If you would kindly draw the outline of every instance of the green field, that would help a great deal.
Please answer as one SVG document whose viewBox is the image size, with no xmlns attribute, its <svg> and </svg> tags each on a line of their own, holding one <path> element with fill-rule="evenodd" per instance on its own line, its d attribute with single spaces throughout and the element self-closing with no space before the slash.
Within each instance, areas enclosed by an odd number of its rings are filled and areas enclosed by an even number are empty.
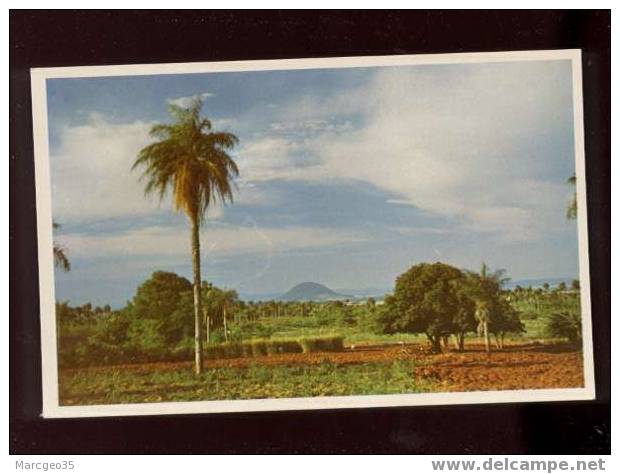
<svg viewBox="0 0 620 474">
<path fill-rule="evenodd" d="M 212 368 L 197 377 L 189 368 L 178 370 L 132 370 L 113 368 L 93 371 L 80 370 L 62 374 L 60 396 L 62 404 L 71 405 L 146 402 L 273 398 L 354 395 L 411 393 L 433 391 L 434 385 L 426 381 L 416 381 L 412 375 L 414 365 L 412 361 L 397 360 L 390 363 L 367 363 L 355 365 L 336 365 L 326 361 L 316 365 L 288 366 L 265 366 L 255 365 L 245 368 Z"/>
</svg>

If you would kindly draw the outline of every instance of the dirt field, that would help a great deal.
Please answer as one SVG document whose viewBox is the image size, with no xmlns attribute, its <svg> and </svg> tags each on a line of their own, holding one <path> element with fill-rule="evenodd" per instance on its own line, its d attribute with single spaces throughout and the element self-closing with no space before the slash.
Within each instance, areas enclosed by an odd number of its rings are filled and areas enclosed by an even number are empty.
<svg viewBox="0 0 620 474">
<path fill-rule="evenodd" d="M 301 367 L 309 368 L 332 364 L 336 367 L 347 368 L 383 365 L 388 366 L 399 361 L 407 362 L 411 379 L 433 387 L 433 391 L 469 391 L 583 387 L 582 353 L 560 345 L 510 344 L 504 350 L 486 353 L 481 345 L 470 345 L 465 352 L 447 352 L 436 355 L 427 354 L 425 346 L 414 344 L 400 345 L 380 345 L 349 348 L 341 353 L 286 354 L 249 358 L 206 361 L 207 368 L 211 370 L 244 370 L 258 367 L 278 369 Z M 110 373 L 146 378 L 154 374 L 164 377 L 168 374 L 191 373 L 192 364 L 188 362 L 178 363 L 161 363 L 67 370 L 61 372 L 61 394 L 66 393 L 68 399 L 75 395 L 74 390 L 63 390 L 63 384 L 70 386 L 74 379 L 102 380 Z M 100 385 L 99 389 L 105 392 L 105 387 Z"/>
</svg>

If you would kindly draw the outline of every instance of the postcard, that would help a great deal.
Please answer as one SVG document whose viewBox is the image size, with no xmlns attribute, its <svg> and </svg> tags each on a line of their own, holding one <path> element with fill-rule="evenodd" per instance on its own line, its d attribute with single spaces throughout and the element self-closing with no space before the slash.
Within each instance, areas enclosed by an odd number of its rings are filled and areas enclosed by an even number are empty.
<svg viewBox="0 0 620 474">
<path fill-rule="evenodd" d="M 559 50 L 195 63 L 43 68 L 31 70 L 36 178 L 44 417 L 81 417 L 495 403 L 593 399 L 595 395 L 589 281 L 581 63 L 580 50 Z"/>
</svg>

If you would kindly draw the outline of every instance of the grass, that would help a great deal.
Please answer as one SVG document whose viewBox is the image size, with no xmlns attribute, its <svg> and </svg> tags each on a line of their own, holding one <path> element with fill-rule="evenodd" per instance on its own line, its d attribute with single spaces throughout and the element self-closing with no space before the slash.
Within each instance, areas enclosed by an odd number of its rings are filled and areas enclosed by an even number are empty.
<svg viewBox="0 0 620 474">
<path fill-rule="evenodd" d="M 346 344 L 380 343 L 393 342 L 422 342 L 426 340 L 425 336 L 405 333 L 389 334 L 377 334 L 370 330 L 355 324 L 351 325 L 342 323 L 336 319 L 326 322 L 319 318 L 310 316 L 301 316 L 261 317 L 258 321 L 231 323 L 231 327 L 236 328 L 243 337 L 248 339 L 268 337 L 275 339 L 297 339 L 324 336 L 328 337 L 336 333 L 344 338 Z"/>
<path fill-rule="evenodd" d="M 434 391 L 435 387 L 432 382 L 416 380 L 413 375 L 414 363 L 410 361 L 397 360 L 389 363 L 371 363 L 348 365 L 336 365 L 327 361 L 314 365 L 268 367 L 255 365 L 245 368 L 215 368 L 206 370 L 201 376 L 194 375 L 191 370 L 132 370 L 105 369 L 93 370 L 83 369 L 61 372 L 60 401 L 61 405 L 78 405 L 180 401 L 249 399 L 383 394 L 413 393 Z"/>
</svg>

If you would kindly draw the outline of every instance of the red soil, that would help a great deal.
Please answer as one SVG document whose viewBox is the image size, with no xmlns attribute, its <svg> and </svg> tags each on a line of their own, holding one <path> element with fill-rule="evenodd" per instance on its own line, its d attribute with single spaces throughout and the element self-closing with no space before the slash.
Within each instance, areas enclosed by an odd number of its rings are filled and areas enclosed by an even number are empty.
<svg viewBox="0 0 620 474">
<path fill-rule="evenodd" d="M 432 380 L 440 385 L 442 391 L 465 391 L 583 387 L 582 352 L 556 345 L 511 344 L 502 350 L 487 354 L 481 345 L 470 345 L 465 352 L 446 352 L 434 355 L 428 354 L 426 347 L 418 344 L 380 345 L 349 348 L 343 352 L 331 353 L 285 354 L 248 358 L 206 360 L 206 368 L 217 368 L 224 367 L 239 368 L 255 365 L 269 366 L 278 365 L 311 365 L 329 361 L 335 364 L 359 364 L 371 362 L 392 362 L 396 360 L 411 360 L 415 362 L 414 376 Z M 163 362 L 159 363 L 123 365 L 114 367 L 126 371 L 146 372 L 176 370 L 191 370 L 192 362 Z M 108 371 L 113 367 L 101 367 L 80 370 L 96 371 L 103 370 Z M 67 376 L 73 371 L 67 369 Z"/>
</svg>

